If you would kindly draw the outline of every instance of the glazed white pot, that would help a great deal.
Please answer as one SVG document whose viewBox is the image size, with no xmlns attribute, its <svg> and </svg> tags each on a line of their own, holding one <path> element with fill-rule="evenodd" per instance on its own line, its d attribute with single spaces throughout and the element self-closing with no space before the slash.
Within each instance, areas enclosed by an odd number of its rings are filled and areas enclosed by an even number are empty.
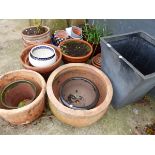
<svg viewBox="0 0 155 155">
<path fill-rule="evenodd" d="M 46 67 L 56 62 L 56 54 L 55 49 L 50 46 L 46 45 L 39 45 L 34 47 L 33 47 L 29 53 L 29 62 L 30 62 L 32 66 L 39 67 Z"/>
</svg>

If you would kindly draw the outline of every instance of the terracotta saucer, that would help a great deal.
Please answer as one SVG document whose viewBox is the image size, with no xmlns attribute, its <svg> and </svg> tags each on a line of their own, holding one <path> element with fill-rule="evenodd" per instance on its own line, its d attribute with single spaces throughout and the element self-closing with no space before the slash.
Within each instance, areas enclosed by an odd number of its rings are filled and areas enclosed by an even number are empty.
<svg viewBox="0 0 155 155">
<path fill-rule="evenodd" d="M 101 57 L 101 53 L 98 54 L 92 58 L 92 62 L 91 60 L 92 65 L 100 69 L 101 69 L 101 64 L 102 60 Z"/>
</svg>

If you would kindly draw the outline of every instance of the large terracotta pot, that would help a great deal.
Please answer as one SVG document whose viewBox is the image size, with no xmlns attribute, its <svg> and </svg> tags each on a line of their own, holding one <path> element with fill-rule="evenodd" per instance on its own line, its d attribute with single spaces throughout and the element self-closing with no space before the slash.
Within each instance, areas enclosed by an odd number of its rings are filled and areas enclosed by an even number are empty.
<svg viewBox="0 0 155 155">
<path fill-rule="evenodd" d="M 78 39 L 68 39 L 64 41 L 59 44 L 60 47 L 66 43 L 71 41 L 75 41 L 86 44 L 87 45 L 90 47 L 90 51 L 84 56 L 75 57 L 67 55 L 68 54 L 64 54 L 62 51 L 63 60 L 67 61 L 68 62 L 77 63 L 86 62 L 89 58 L 91 55 L 93 51 L 93 49 L 91 45 L 92 44 L 90 44 L 86 41 Z"/>
<path fill-rule="evenodd" d="M 35 26 L 31 26 L 26 28 L 22 31 L 22 38 L 24 46 L 26 47 L 30 45 L 33 45 L 37 43 L 49 43 L 51 42 L 50 29 L 49 27 L 45 26 L 42 27 L 45 29 L 45 32 L 41 34 L 37 35 L 26 35 L 25 32 L 30 29 L 36 28 Z"/>
<path fill-rule="evenodd" d="M 112 86 L 110 81 L 104 73 L 95 67 L 91 65 L 80 63 L 71 63 L 62 66 L 56 69 L 50 76 L 47 82 L 47 92 L 49 101 L 49 105 L 51 110 L 56 117 L 61 121 L 67 124 L 77 127 L 81 127 L 90 125 L 98 120 L 104 115 L 107 110 L 112 98 L 113 92 Z M 97 87 L 99 91 L 100 95 L 98 102 L 95 108 L 88 110 L 75 110 L 67 107 L 63 105 L 60 101 L 60 88 L 63 82 L 72 77 L 82 77 L 92 81 Z"/>
<path fill-rule="evenodd" d="M 53 45 L 49 44 L 43 44 L 46 45 L 50 46 L 54 48 L 57 56 L 56 62 L 55 63 L 50 65 L 46 67 L 40 68 L 41 67 L 36 67 L 32 66 L 29 62 L 28 56 L 30 51 L 34 46 L 38 45 L 37 43 L 36 45 L 32 45 L 27 47 L 21 52 L 20 59 L 22 66 L 26 69 L 32 70 L 44 75 L 47 74 L 51 73 L 51 72 L 59 66 L 60 66 L 62 57 L 62 53 L 61 53 L 60 49 Z"/>
<path fill-rule="evenodd" d="M 10 83 L 14 82 L 17 80 L 28 80 L 32 82 L 35 86 L 37 89 L 37 95 L 35 99 L 32 102 L 25 106 L 20 108 L 14 109 L 9 110 L 4 107 L 0 100 L 0 117 L 9 122 L 16 125 L 21 124 L 26 124 L 31 122 L 36 119 L 42 114 L 44 107 L 44 101 L 45 97 L 46 85 L 45 81 L 41 75 L 36 72 L 22 69 L 23 70 L 17 70 L 9 72 L 1 76 L 0 77 L 0 90 L 1 92 L 4 88 L 6 86 Z"/>
</svg>

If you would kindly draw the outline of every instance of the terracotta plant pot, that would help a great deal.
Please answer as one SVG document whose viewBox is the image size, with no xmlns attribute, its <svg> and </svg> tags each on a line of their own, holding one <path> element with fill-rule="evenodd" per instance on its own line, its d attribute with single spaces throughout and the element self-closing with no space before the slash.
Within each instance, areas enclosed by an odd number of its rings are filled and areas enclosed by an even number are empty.
<svg viewBox="0 0 155 155">
<path fill-rule="evenodd" d="M 49 105 L 51 110 L 56 117 L 61 121 L 67 124 L 77 127 L 81 127 L 90 125 L 98 120 L 104 115 L 107 110 L 112 98 L 113 92 L 112 86 L 110 81 L 104 73 L 91 65 L 80 63 L 71 63 L 62 66 L 56 69 L 50 76 L 47 82 L 47 92 L 49 101 Z M 64 105 L 60 102 L 60 88 L 63 83 L 67 80 L 74 77 L 81 77 L 86 78 L 94 83 L 98 89 L 100 96 L 97 103 L 96 107 L 89 110 L 75 110 L 68 107 Z"/>
<path fill-rule="evenodd" d="M 35 67 L 31 65 L 28 58 L 30 50 L 35 46 L 38 45 L 37 43 L 36 45 L 32 45 L 27 47 L 21 52 L 20 59 L 22 66 L 26 69 L 32 70 L 42 74 L 43 75 L 49 74 L 50 73 L 59 66 L 60 66 L 62 57 L 62 54 L 59 48 L 53 45 L 49 44 L 43 44 L 46 45 L 50 46 L 54 48 L 57 56 L 56 62 L 55 63 L 50 65 L 46 67 L 41 68 L 39 67 Z"/>
<path fill-rule="evenodd" d="M 91 64 L 96 67 L 100 69 L 101 69 L 101 62 L 102 64 L 101 60 L 102 62 L 101 57 L 101 53 L 98 54 L 92 58 Z"/>
<path fill-rule="evenodd" d="M 28 36 L 27 31 L 30 31 L 34 29 L 34 30 L 37 29 L 35 26 L 30 26 L 32 27 L 25 28 L 22 32 L 22 38 L 24 46 L 26 47 L 30 45 L 33 45 L 37 43 L 49 43 L 51 42 L 50 29 L 50 28 L 46 26 L 41 26 L 44 28 L 44 32 L 41 34 L 36 34 L 38 35 L 34 34 L 29 35 Z"/>
<path fill-rule="evenodd" d="M 87 42 L 83 40 L 77 39 L 69 39 L 67 40 L 66 40 L 62 42 L 59 44 L 60 48 L 62 48 L 60 47 L 67 43 L 71 41 L 78 42 L 82 44 L 86 44 L 90 49 L 90 50 L 86 55 L 82 56 L 76 56 L 78 57 L 68 55 L 63 53 L 62 51 L 63 59 L 64 60 L 68 62 L 78 63 L 81 62 L 86 62 L 89 58 L 91 55 L 93 51 L 93 50 L 92 46 Z"/>
<path fill-rule="evenodd" d="M 36 119 L 42 114 L 44 107 L 44 101 L 45 97 L 46 85 L 45 81 L 41 75 L 33 71 L 27 70 L 21 69 L 23 70 L 17 70 L 9 72 L 1 76 L 0 77 L 0 91 L 1 91 L 9 84 L 18 80 L 27 80 L 32 82 L 35 86 L 37 91 L 36 98 L 30 103 L 20 108 L 14 109 L 6 109 L 2 104 L 0 100 L 0 117 L 9 122 L 16 125 L 21 124 L 26 124 L 31 122 Z"/>
</svg>

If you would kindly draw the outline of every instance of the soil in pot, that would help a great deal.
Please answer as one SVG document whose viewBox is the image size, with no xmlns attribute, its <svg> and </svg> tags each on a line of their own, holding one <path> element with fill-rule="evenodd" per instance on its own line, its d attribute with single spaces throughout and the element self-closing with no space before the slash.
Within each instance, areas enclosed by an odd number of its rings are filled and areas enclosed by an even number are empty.
<svg viewBox="0 0 155 155">
<path fill-rule="evenodd" d="M 39 26 L 37 27 L 31 27 L 24 30 L 23 33 L 25 35 L 30 35 L 30 36 L 43 34 L 43 33 L 47 32 L 47 29 L 45 27 Z"/>
<path fill-rule="evenodd" d="M 68 107 L 74 109 L 83 109 L 87 110 L 91 109 L 95 107 L 98 101 L 99 97 L 99 93 L 98 89 L 95 84 L 91 81 L 85 78 L 79 77 L 75 77 L 67 80 L 63 83 L 60 89 L 60 99 L 63 104 Z"/>
<path fill-rule="evenodd" d="M 16 81 L 7 85 L 3 90 L 1 94 L 1 98 L 3 106 L 9 109 L 19 108 L 29 104 L 35 99 L 36 95 L 36 89 L 35 85 L 31 82 L 26 80 L 20 80 Z"/>
<path fill-rule="evenodd" d="M 61 49 L 64 54 L 75 57 L 78 57 L 87 55 L 90 51 L 91 50 L 89 46 L 86 44 L 79 42 L 73 41 L 69 41 L 60 46 Z"/>
</svg>

